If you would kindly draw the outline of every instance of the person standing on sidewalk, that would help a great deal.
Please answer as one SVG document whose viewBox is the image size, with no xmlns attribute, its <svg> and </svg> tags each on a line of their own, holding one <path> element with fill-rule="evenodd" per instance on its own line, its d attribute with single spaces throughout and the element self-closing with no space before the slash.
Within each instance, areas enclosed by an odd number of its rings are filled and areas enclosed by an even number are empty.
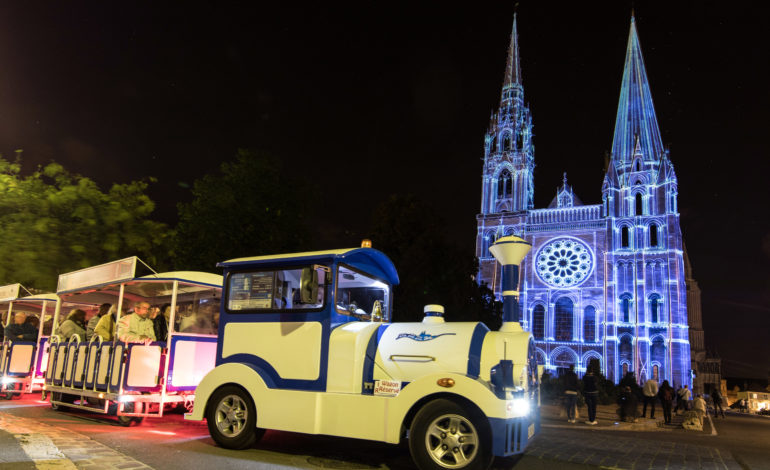
<svg viewBox="0 0 770 470">
<path fill-rule="evenodd" d="M 575 411 L 577 398 L 578 384 L 578 380 L 574 370 L 574 364 L 571 364 L 568 371 L 564 375 L 564 383 L 565 405 L 569 424 L 570 423 L 575 423 Z"/>
<path fill-rule="evenodd" d="M 664 380 L 659 390 L 658 395 L 662 405 L 664 416 L 664 424 L 671 424 L 672 420 L 672 403 L 675 395 L 675 391 L 669 384 L 667 380 Z"/>
<path fill-rule="evenodd" d="M 649 403 L 651 406 L 651 410 L 650 419 L 654 419 L 655 407 L 655 402 L 657 398 L 658 390 L 658 385 L 656 379 L 651 378 L 645 382 L 643 389 L 643 401 L 644 399 L 642 418 L 645 418 L 648 405 Z"/>
<path fill-rule="evenodd" d="M 684 387 L 681 391 L 679 398 L 683 403 L 682 407 L 684 411 L 688 411 L 691 409 L 691 405 L 690 400 L 691 402 L 692 396 L 690 389 L 689 391 L 688 385 L 684 385 Z"/>
<path fill-rule="evenodd" d="M 588 411 L 588 419 L 585 423 L 589 425 L 594 425 L 598 424 L 596 420 L 596 413 L 598 394 L 597 378 L 594 374 L 593 368 L 589 366 L 587 371 L 583 378 L 583 391 L 586 404 Z"/>
</svg>

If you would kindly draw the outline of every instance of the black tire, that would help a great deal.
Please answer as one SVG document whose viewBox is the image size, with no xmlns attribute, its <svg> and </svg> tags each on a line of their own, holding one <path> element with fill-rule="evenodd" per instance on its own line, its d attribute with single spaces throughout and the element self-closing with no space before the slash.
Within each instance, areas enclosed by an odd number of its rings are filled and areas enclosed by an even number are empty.
<svg viewBox="0 0 770 470">
<path fill-rule="evenodd" d="M 6 385 L 6 389 L 3 397 L 7 400 L 12 400 L 16 394 L 21 398 L 22 393 L 21 391 L 22 387 L 21 383 L 15 382 L 14 383 L 10 383 Z"/>
<path fill-rule="evenodd" d="M 447 399 L 437 399 L 423 406 L 416 415 L 410 428 L 409 439 L 410 452 L 415 463 L 420 470 L 487 470 L 493 459 L 490 426 L 485 417 L 475 409 L 466 407 Z"/>
<path fill-rule="evenodd" d="M 142 423 L 143 419 L 142 417 L 136 417 L 120 415 L 121 416 L 117 416 L 117 421 L 119 425 L 125 427 L 129 427 L 134 424 L 138 425 Z"/>
<path fill-rule="evenodd" d="M 223 448 L 240 450 L 253 446 L 264 434 L 265 430 L 256 427 L 256 409 L 250 395 L 239 387 L 232 385 L 226 385 L 216 390 L 209 399 L 206 410 L 207 425 L 211 436 L 216 443 Z"/>
<path fill-rule="evenodd" d="M 61 395 L 63 395 L 59 392 L 52 392 L 51 394 L 50 392 L 51 407 L 54 411 L 58 411 L 60 409 L 60 405 L 56 403 L 53 402 L 56 401 L 61 401 Z"/>
<path fill-rule="evenodd" d="M 144 418 L 132 416 L 119 415 L 115 417 L 117 417 L 117 421 L 120 426 L 129 427 L 133 425 L 137 425 L 141 424 Z M 143 406 L 142 402 L 129 402 L 124 404 L 124 412 L 133 412 L 137 411 L 141 412 Z M 117 414 L 117 404 L 115 404 L 115 411 Z"/>
</svg>

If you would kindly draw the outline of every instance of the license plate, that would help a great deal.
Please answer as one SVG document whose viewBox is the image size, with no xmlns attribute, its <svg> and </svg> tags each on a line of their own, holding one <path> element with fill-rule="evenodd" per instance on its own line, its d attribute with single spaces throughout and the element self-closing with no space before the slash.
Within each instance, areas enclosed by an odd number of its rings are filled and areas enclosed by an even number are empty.
<svg viewBox="0 0 770 470">
<path fill-rule="evenodd" d="M 534 436 L 535 432 L 535 428 L 534 423 L 533 423 L 528 426 L 528 440 L 532 438 Z"/>
</svg>

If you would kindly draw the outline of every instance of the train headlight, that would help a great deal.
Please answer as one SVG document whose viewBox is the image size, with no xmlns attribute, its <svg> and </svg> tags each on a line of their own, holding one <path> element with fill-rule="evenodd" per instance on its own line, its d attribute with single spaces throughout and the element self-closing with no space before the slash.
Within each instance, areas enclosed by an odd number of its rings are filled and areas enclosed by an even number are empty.
<svg viewBox="0 0 770 470">
<path fill-rule="evenodd" d="M 530 410 L 530 403 L 528 398 L 515 398 L 515 399 L 508 401 L 507 409 L 514 417 L 518 417 L 527 416 Z"/>
</svg>

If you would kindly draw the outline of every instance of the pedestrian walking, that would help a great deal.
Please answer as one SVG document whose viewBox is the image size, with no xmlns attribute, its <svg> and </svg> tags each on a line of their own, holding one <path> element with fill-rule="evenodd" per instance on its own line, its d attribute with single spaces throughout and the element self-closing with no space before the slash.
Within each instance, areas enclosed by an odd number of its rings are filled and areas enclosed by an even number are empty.
<svg viewBox="0 0 770 470">
<path fill-rule="evenodd" d="M 655 407 L 655 403 L 657 399 L 658 391 L 658 385 L 656 379 L 651 378 L 645 382 L 643 389 L 643 409 L 642 418 L 645 418 L 648 405 L 648 403 L 651 407 L 650 419 L 654 419 Z"/>
<path fill-rule="evenodd" d="M 659 389 L 658 396 L 660 400 L 663 409 L 664 419 L 664 424 L 672 424 L 672 404 L 675 396 L 675 392 L 673 388 L 669 384 L 665 379 Z"/>
<path fill-rule="evenodd" d="M 691 408 L 691 404 L 690 402 L 692 398 L 692 394 L 690 390 L 686 384 L 685 384 L 682 390 L 682 394 L 681 396 L 683 403 L 683 409 L 688 412 Z"/>
<path fill-rule="evenodd" d="M 725 418 L 724 408 L 723 408 L 721 395 L 718 390 L 719 389 L 714 388 L 711 395 L 713 401 L 714 407 L 714 418 L 718 417 L 718 414 L 721 413 L 722 418 Z"/>
<path fill-rule="evenodd" d="M 583 378 L 583 391 L 586 404 L 588 411 L 588 419 L 585 424 L 591 425 L 595 425 L 599 423 L 596 420 L 596 412 L 598 396 L 598 381 L 592 367 L 589 367 Z"/>
<path fill-rule="evenodd" d="M 577 398 L 578 384 L 578 380 L 574 370 L 574 364 L 571 364 L 568 371 L 564 375 L 564 385 L 565 405 L 569 424 L 570 423 L 575 423 L 575 411 Z"/>
</svg>

